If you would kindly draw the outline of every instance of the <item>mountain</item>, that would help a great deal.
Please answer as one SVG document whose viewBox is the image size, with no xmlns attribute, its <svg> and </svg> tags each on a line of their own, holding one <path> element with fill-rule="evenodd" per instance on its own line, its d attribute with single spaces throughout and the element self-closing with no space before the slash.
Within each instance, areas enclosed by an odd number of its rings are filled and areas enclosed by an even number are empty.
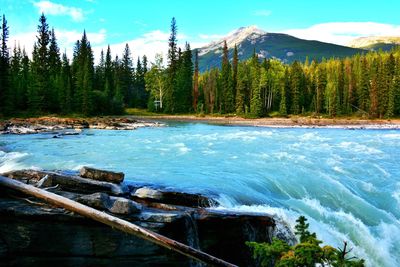
<svg viewBox="0 0 400 267">
<path fill-rule="evenodd" d="M 348 43 L 349 47 L 366 49 L 368 50 L 379 51 L 377 50 L 389 51 L 396 47 L 400 46 L 400 36 L 371 36 L 369 37 L 360 37 L 355 39 Z"/>
<path fill-rule="evenodd" d="M 202 72 L 213 67 L 219 67 L 221 62 L 223 43 L 226 39 L 230 57 L 232 57 L 233 49 L 235 44 L 237 45 L 239 58 L 241 60 L 247 59 L 252 56 L 254 49 L 260 58 L 276 58 L 286 63 L 290 63 L 296 60 L 301 61 L 305 61 L 307 57 L 311 60 L 313 59 L 320 60 L 323 58 L 351 56 L 358 53 L 363 53 L 365 50 L 316 41 L 311 41 L 297 38 L 286 34 L 278 33 L 268 33 L 254 26 L 242 27 L 232 32 L 225 37 L 217 41 L 211 43 L 198 49 L 199 53 L 199 67 Z"/>
</svg>

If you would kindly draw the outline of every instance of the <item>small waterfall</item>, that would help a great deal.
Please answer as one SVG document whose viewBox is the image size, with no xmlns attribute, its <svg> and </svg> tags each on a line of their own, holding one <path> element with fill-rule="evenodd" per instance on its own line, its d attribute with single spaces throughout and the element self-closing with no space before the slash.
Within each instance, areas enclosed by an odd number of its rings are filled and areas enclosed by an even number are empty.
<svg viewBox="0 0 400 267">
<path fill-rule="evenodd" d="M 187 213 L 186 219 L 185 222 L 186 232 L 187 244 L 192 247 L 196 249 L 201 250 L 200 247 L 197 224 L 191 213 Z M 190 260 L 190 266 L 193 267 L 204 267 L 207 265 L 195 260 Z"/>
</svg>

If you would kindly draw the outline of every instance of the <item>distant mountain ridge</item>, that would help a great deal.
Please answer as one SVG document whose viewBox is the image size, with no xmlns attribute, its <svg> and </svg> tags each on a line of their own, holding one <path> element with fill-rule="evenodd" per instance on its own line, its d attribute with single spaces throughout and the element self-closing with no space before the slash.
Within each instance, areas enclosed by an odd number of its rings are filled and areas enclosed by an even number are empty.
<svg viewBox="0 0 400 267">
<path fill-rule="evenodd" d="M 238 50 L 238 55 L 240 60 L 244 60 L 251 57 L 254 50 L 258 54 L 259 58 L 276 58 L 286 63 L 290 63 L 296 60 L 301 61 L 305 61 L 307 57 L 311 60 L 313 59 L 320 60 L 324 58 L 353 56 L 352 55 L 365 52 L 365 50 L 316 41 L 304 40 L 286 34 L 278 33 L 269 33 L 254 26 L 242 27 L 230 33 L 225 37 L 211 43 L 198 49 L 199 55 L 199 67 L 201 71 L 220 66 L 221 62 L 223 44 L 226 39 L 230 57 L 232 59 L 233 49 L 236 43 Z"/>
<path fill-rule="evenodd" d="M 368 37 L 360 37 L 353 40 L 348 43 L 349 47 L 366 49 L 376 51 L 381 49 L 384 51 L 389 51 L 396 47 L 400 45 L 400 36 L 370 36 Z"/>
</svg>

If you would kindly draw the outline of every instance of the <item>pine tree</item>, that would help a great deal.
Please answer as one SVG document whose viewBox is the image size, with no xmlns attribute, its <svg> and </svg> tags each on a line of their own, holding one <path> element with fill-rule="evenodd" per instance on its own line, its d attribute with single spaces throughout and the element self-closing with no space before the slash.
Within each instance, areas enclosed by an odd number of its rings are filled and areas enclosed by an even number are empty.
<svg viewBox="0 0 400 267">
<path fill-rule="evenodd" d="M 71 112 L 73 107 L 72 102 L 72 85 L 71 68 L 66 54 L 65 52 L 62 56 L 62 60 L 61 71 L 59 82 L 59 91 L 58 96 L 59 100 L 58 100 L 60 107 L 61 112 L 67 114 Z"/>
<path fill-rule="evenodd" d="M 10 65 L 10 73 L 9 77 L 10 77 L 9 89 L 6 95 L 6 102 L 5 104 L 6 112 L 10 114 L 16 110 L 21 110 L 23 107 L 23 92 L 21 92 L 21 85 L 22 65 L 21 67 L 22 61 L 22 53 L 20 47 L 15 45 L 14 47 Z"/>
<path fill-rule="evenodd" d="M 237 89 L 238 77 L 237 79 L 238 71 L 238 63 L 239 63 L 237 46 L 235 43 L 233 54 L 232 65 L 232 82 L 234 97 L 235 100 L 236 98 Z"/>
<path fill-rule="evenodd" d="M 304 86 L 304 76 L 303 71 L 299 62 L 295 61 L 292 65 L 291 68 L 290 79 L 292 99 L 291 104 L 291 110 L 293 114 L 299 114 L 302 110 L 302 101 Z"/>
<path fill-rule="evenodd" d="M 387 92 L 388 93 L 387 98 L 387 108 L 386 112 L 385 117 L 389 118 L 394 116 L 395 108 L 395 79 L 396 64 L 395 59 L 392 53 L 390 53 L 390 54 L 385 65 L 386 69 L 387 69 L 386 73 L 387 75 L 386 79 L 388 89 Z"/>
<path fill-rule="evenodd" d="M 376 118 L 378 115 L 378 67 L 379 69 L 378 63 L 376 59 L 374 59 L 371 65 L 371 77 L 370 96 L 370 103 L 369 114 L 371 118 Z"/>
<path fill-rule="evenodd" d="M 3 13 L 2 19 L 1 28 L 0 26 L 1 32 L 0 39 L 1 43 L 0 52 L 0 114 L 6 106 L 6 96 L 10 90 L 10 82 L 9 78 L 10 66 L 10 59 L 9 52 L 7 44 L 9 36 L 9 29 L 7 25 L 7 21 Z"/>
<path fill-rule="evenodd" d="M 368 70 L 367 61 L 365 57 L 361 57 L 360 72 L 359 84 L 358 101 L 358 107 L 363 113 L 367 113 L 369 105 L 369 75 Z"/>
<path fill-rule="evenodd" d="M 32 63 L 33 70 L 33 74 L 35 90 L 39 100 L 36 104 L 35 111 L 48 111 L 50 103 L 50 95 L 49 68 L 49 54 L 50 34 L 49 27 L 46 21 L 46 18 L 43 13 L 40 17 L 37 31 L 36 50 L 32 55 L 33 65 Z"/>
<path fill-rule="evenodd" d="M 73 79 L 75 84 L 75 88 L 74 101 L 76 111 L 81 113 L 85 115 L 91 115 L 95 110 L 93 104 L 93 79 L 94 77 L 93 54 L 90 43 L 87 38 L 85 30 L 81 40 L 76 43 L 74 50 L 74 59 L 72 64 L 73 70 Z"/>
<path fill-rule="evenodd" d="M 261 90 L 260 83 L 260 70 L 261 70 L 257 55 L 254 50 L 252 58 L 250 62 L 250 79 L 251 83 L 250 102 L 250 111 L 252 115 L 258 117 L 262 116 L 263 113 L 262 106 Z"/>
<path fill-rule="evenodd" d="M 60 105 L 58 101 L 59 99 L 58 95 L 59 93 L 60 80 L 61 64 L 60 54 L 55 33 L 53 28 L 50 34 L 50 42 L 48 58 L 49 70 L 49 75 L 48 80 L 49 78 L 48 99 L 47 98 L 49 111 L 54 112 L 58 112 Z"/>
<path fill-rule="evenodd" d="M 126 44 L 125 47 L 122 59 L 121 72 L 121 91 L 124 101 L 125 105 L 132 105 L 133 91 L 133 77 L 132 73 L 133 71 L 133 64 L 132 62 L 130 49 L 128 44 Z"/>
<path fill-rule="evenodd" d="M 226 113 L 230 113 L 235 111 L 234 95 L 233 86 L 233 81 L 231 65 L 229 62 L 228 49 L 226 41 L 224 41 L 223 52 L 222 62 L 221 69 L 221 82 L 223 99 L 222 102 L 222 112 Z"/>
<path fill-rule="evenodd" d="M 190 46 L 187 42 L 185 46 L 185 51 L 181 55 L 179 61 L 179 66 L 177 71 L 176 84 L 176 93 L 175 100 L 176 98 L 175 112 L 181 113 L 190 111 L 192 106 L 192 99 L 193 77 L 193 70 L 192 55 Z"/>
<path fill-rule="evenodd" d="M 104 68 L 104 91 L 108 101 L 111 101 L 112 97 L 113 96 L 115 92 L 114 91 L 113 70 L 113 66 L 111 53 L 110 46 L 108 45 L 106 53 Z"/>
<path fill-rule="evenodd" d="M 138 56 L 135 77 L 135 82 L 136 100 L 137 100 L 135 104 L 136 107 L 145 108 L 147 105 L 147 93 L 145 87 L 145 71 L 143 67 L 142 63 L 139 57 Z"/>
<path fill-rule="evenodd" d="M 195 52 L 195 59 L 194 68 L 193 87 L 193 110 L 196 112 L 198 112 L 198 107 L 199 89 L 199 70 L 198 53 L 198 49 L 196 49 Z"/>
<path fill-rule="evenodd" d="M 164 100 L 164 111 L 167 113 L 175 113 L 176 83 L 176 76 L 178 65 L 177 37 L 177 30 L 176 21 L 174 16 L 171 21 L 171 33 L 169 38 L 168 61 L 168 67 L 167 71 L 168 79 L 167 78 L 168 84 L 165 91 Z"/>
<path fill-rule="evenodd" d="M 238 64 L 237 82 L 236 91 L 236 113 L 240 114 L 244 114 L 245 113 L 246 101 L 246 94 L 249 90 L 249 82 L 250 84 L 247 65 L 243 62 Z"/>
<path fill-rule="evenodd" d="M 21 106 L 17 107 L 22 110 L 26 110 L 28 106 L 28 98 L 27 100 L 28 92 L 31 83 L 30 62 L 30 61 L 25 49 L 22 50 L 21 65 L 20 86 L 20 96 L 18 96 L 22 99 L 20 101 Z"/>
</svg>

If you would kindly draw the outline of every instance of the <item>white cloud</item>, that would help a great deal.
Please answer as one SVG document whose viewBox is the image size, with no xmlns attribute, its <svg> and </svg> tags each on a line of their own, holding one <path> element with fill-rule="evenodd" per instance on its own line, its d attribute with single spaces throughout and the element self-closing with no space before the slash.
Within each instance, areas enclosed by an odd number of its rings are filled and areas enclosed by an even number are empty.
<svg viewBox="0 0 400 267">
<path fill-rule="evenodd" d="M 271 15 L 272 13 L 272 11 L 270 10 L 257 10 L 253 12 L 253 15 L 258 16 L 262 16 L 266 17 Z"/>
<path fill-rule="evenodd" d="M 354 39 L 358 37 L 369 36 L 400 36 L 400 25 L 386 24 L 371 22 L 333 22 L 329 23 L 316 24 L 308 28 L 300 29 L 291 29 L 283 31 L 283 32 L 296 37 L 309 40 L 316 40 L 343 45 L 345 45 Z"/>
<path fill-rule="evenodd" d="M 161 54 L 164 58 L 164 62 L 166 62 L 166 57 L 168 49 L 168 41 L 170 33 L 159 30 L 155 30 L 144 34 L 138 38 L 114 44 L 110 44 L 110 48 L 113 56 L 117 55 L 121 57 L 124 50 L 126 44 L 128 44 L 130 48 L 132 55 L 133 60 L 135 65 L 138 57 L 142 58 L 145 54 L 149 62 L 153 62 L 156 54 Z M 93 46 L 96 62 L 98 62 L 101 50 L 105 52 L 107 48 L 107 44 L 101 44 L 103 45 Z M 177 36 L 179 46 L 184 46 L 184 41 L 189 37 L 182 33 Z M 201 46 L 204 43 L 190 43 L 192 48 Z"/>
<path fill-rule="evenodd" d="M 42 13 L 52 15 L 63 15 L 70 16 L 74 21 L 79 22 L 83 20 L 84 18 L 82 9 L 80 8 L 65 6 L 61 4 L 54 3 L 50 1 L 40 1 L 38 2 L 33 2 L 34 6 L 38 8 L 39 13 Z"/>
<path fill-rule="evenodd" d="M 73 47 L 77 40 L 81 40 L 83 32 L 64 30 L 59 30 L 55 29 L 55 33 L 57 40 L 61 53 L 65 50 L 67 54 L 70 59 L 72 58 Z M 31 57 L 33 49 L 34 42 L 37 40 L 36 36 L 38 32 L 25 32 L 27 33 L 22 33 L 11 36 L 10 42 L 10 46 L 14 48 L 14 44 L 18 44 L 25 49 L 29 57 Z M 105 43 L 106 37 L 106 29 L 102 29 L 97 32 L 87 32 L 87 37 L 90 42 L 92 46 L 97 46 Z"/>
</svg>

